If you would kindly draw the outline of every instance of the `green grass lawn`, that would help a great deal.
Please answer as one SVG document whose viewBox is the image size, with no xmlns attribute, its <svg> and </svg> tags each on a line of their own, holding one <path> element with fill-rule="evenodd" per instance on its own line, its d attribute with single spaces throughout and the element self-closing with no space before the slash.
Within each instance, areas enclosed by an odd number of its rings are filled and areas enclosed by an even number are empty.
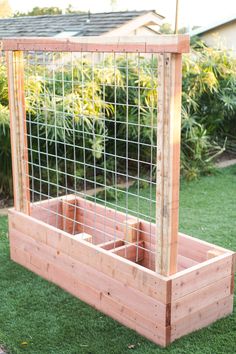
<svg viewBox="0 0 236 354">
<path fill-rule="evenodd" d="M 140 353 L 162 353 L 211 354 L 236 353 L 236 316 L 232 315 L 204 329 L 187 336 L 175 342 L 166 349 L 162 349 L 128 329 L 109 318 L 77 299 L 18 265 L 10 261 L 7 234 L 7 217 L 0 217 L 0 343 L 11 353 L 54 354 L 103 354 L 120 354 L 133 352 Z M 236 166 L 222 170 L 216 176 L 206 177 L 194 182 L 181 184 L 180 230 L 189 234 L 225 247 L 236 250 Z M 134 345 L 134 349 L 129 349 L 129 345 Z"/>
</svg>

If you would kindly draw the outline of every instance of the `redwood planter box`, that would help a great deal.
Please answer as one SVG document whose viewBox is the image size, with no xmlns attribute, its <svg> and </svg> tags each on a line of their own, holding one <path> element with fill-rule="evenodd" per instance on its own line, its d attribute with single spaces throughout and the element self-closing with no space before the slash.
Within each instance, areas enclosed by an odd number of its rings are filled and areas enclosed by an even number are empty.
<svg viewBox="0 0 236 354">
<path fill-rule="evenodd" d="M 161 36 L 151 37 L 126 37 L 112 38 L 85 37 L 73 39 L 45 38 L 14 38 L 3 40 L 0 45 L 7 58 L 13 180 L 15 209 L 9 211 L 9 228 L 11 255 L 13 260 L 59 286 L 161 346 L 165 346 L 182 336 L 207 325 L 232 312 L 233 294 L 234 253 L 230 251 L 178 233 L 181 117 L 182 53 L 189 53 L 189 37 L 184 35 L 174 36 Z M 125 180 L 126 207 L 122 213 L 99 204 L 97 193 L 100 188 L 104 191 L 109 188 L 119 192 L 119 179 Z M 106 68 L 116 76 L 119 55 L 125 55 L 126 76 L 123 81 L 115 79 L 110 86 L 115 88 L 113 102 L 106 102 L 107 80 L 96 81 L 96 53 L 100 55 L 97 60 L 102 60 L 101 77 L 107 78 Z M 38 92 L 39 97 L 52 97 L 52 105 L 40 103 L 28 85 L 24 88 L 25 78 L 29 80 L 31 73 L 31 61 L 34 66 L 32 80 L 42 82 Z M 83 73 L 84 60 L 90 57 L 91 83 L 88 87 L 99 86 L 98 94 L 92 88 L 92 99 L 83 99 L 86 77 Z M 102 118 L 104 129 L 85 132 L 84 123 L 88 118 L 93 127 L 97 118 Z M 129 214 L 129 194 L 137 198 L 138 219 Z M 70 81 L 64 73 L 65 63 L 69 72 L 74 72 L 78 53 L 82 61 L 81 72 L 71 75 Z M 104 156 L 98 162 L 95 155 L 97 139 L 88 145 L 84 140 L 97 137 L 103 141 L 99 153 Z M 151 187 L 149 197 L 141 199 L 139 182 L 145 182 Z M 107 128 L 107 119 L 119 124 L 125 122 L 120 134 Z M 148 69 L 151 85 L 142 84 L 142 66 Z M 88 165 L 93 173 L 92 179 L 84 173 L 80 176 L 77 163 L 86 171 Z M 97 96 L 102 103 L 95 116 L 86 105 L 96 107 Z M 60 198 L 51 199 L 53 189 L 60 193 L 73 193 Z M 106 113 L 104 103 L 114 106 L 114 117 Z M 137 138 L 130 139 L 130 124 L 135 125 Z M 116 110 L 116 105 L 121 105 L 124 116 L 121 122 Z M 57 134 L 48 134 L 48 127 L 59 129 L 63 138 Z M 35 121 L 25 110 L 29 104 L 35 112 Z M 116 141 L 121 141 L 125 151 L 120 154 L 116 148 Z M 129 183 L 137 183 L 137 194 L 129 191 Z M 129 75 L 135 70 L 138 78 L 130 85 Z M 140 213 L 145 199 L 149 206 L 146 214 Z M 111 156 L 115 162 L 115 168 L 107 169 L 107 162 L 112 161 Z M 143 56 L 152 60 L 148 66 L 140 61 Z M 115 93 L 122 85 L 126 98 Z M 97 182 L 98 167 L 105 182 Z M 61 73 L 59 81 L 54 72 L 58 64 Z M 94 202 L 89 201 L 91 197 L 91 184 L 95 189 Z M 137 112 L 136 121 L 128 117 L 132 111 Z M 142 128 L 147 128 L 144 141 L 140 137 Z M 135 88 L 134 96 L 130 102 L 130 87 Z M 111 187 L 106 184 L 111 175 L 114 182 Z M 35 196 L 42 201 L 36 203 L 29 203 Z M 74 103 L 78 99 L 82 109 L 75 108 Z M 144 100 L 139 98 L 141 90 L 145 90 Z M 113 61 L 105 60 L 108 53 L 112 55 Z M 67 154 L 67 147 L 73 150 L 73 156 Z M 83 128 L 76 126 L 75 121 L 82 122 Z M 139 218 L 141 216 L 156 223 L 151 223 Z M 68 119 L 73 123 L 73 127 L 64 122 Z M 68 106 L 68 110 L 63 106 L 69 97 Z M 54 90 L 57 85 L 61 88 L 61 93 Z M 74 91 L 77 84 L 83 91 Z M 42 65 L 39 72 L 35 63 Z M 105 193 L 105 206 L 109 202 Z M 91 155 L 96 159 L 91 165 Z M 89 158 L 87 150 L 93 151 Z M 57 162 L 62 159 L 64 167 Z M 151 214 L 156 209 L 155 219 Z M 79 135 L 83 143 L 76 140 Z M 60 181 L 58 174 L 65 177 Z M 130 156 L 130 143 L 133 151 Z M 80 183 L 83 178 L 83 190 Z M 114 208 L 120 208 L 117 202 Z M 141 112 L 146 112 L 143 119 Z M 53 148 L 48 151 L 50 143 Z M 56 117 L 60 117 L 60 125 Z M 68 133 L 71 139 L 66 139 Z"/>
<path fill-rule="evenodd" d="M 143 245 L 143 249 L 138 258 L 136 254 L 136 242 L 129 246 L 124 245 L 125 234 L 121 222 L 119 227 L 115 225 L 114 220 L 124 220 L 124 214 L 79 198 L 68 197 L 32 204 L 30 217 L 13 209 L 9 210 L 9 229 L 11 252 L 11 259 L 46 279 L 58 285 L 70 293 L 161 346 L 165 346 L 182 336 L 201 328 L 231 313 L 233 308 L 234 253 L 230 251 L 180 233 L 179 235 L 178 272 L 172 276 L 164 277 L 153 271 L 152 260 L 150 256 L 150 250 L 154 247 L 147 231 L 150 224 L 142 220 L 139 224 L 139 237 L 138 243 Z M 116 233 L 116 241 L 104 241 L 103 227 L 112 234 Z M 76 226 L 70 217 L 76 212 Z M 154 223 L 150 232 L 156 232 Z M 92 218 L 96 206 L 96 219 Z M 107 222 L 108 216 L 112 222 Z"/>
</svg>

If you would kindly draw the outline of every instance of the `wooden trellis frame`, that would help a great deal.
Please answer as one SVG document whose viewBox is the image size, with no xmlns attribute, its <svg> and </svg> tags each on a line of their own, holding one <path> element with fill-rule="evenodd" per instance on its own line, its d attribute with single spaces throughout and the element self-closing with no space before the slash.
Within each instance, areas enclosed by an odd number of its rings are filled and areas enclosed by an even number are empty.
<svg viewBox="0 0 236 354">
<path fill-rule="evenodd" d="M 180 144 L 181 102 L 181 56 L 190 49 L 188 36 L 160 36 L 153 38 L 118 38 L 106 38 L 106 44 L 102 38 L 85 37 L 71 40 L 51 39 L 3 39 L 2 48 L 7 54 L 10 109 L 11 119 L 11 133 L 15 207 L 9 214 L 11 253 L 12 259 L 62 287 L 92 305 L 160 345 L 165 346 L 180 336 L 202 327 L 231 312 L 233 299 L 234 253 L 230 251 L 178 233 Z M 66 216 L 73 214 L 78 218 L 81 213 L 96 213 L 106 223 L 107 214 L 120 220 L 126 218 L 119 211 L 113 216 L 113 210 L 93 204 L 73 195 L 30 204 L 28 161 L 24 88 L 24 69 L 23 65 L 24 53 L 29 51 L 44 52 L 58 52 L 153 53 L 158 54 L 158 110 L 156 179 L 156 225 L 151 226 L 156 236 L 155 241 L 154 269 L 150 269 L 140 262 L 145 256 L 146 249 L 152 247 L 145 237 L 147 226 L 144 220 L 138 222 L 132 218 L 117 230 L 121 236 L 114 241 L 100 242 L 93 244 L 100 231 L 96 233 L 72 235 L 72 220 Z M 59 229 L 55 227 L 55 217 L 50 217 L 49 223 L 44 212 L 38 212 L 37 205 L 53 212 L 60 207 L 62 219 Z M 110 230 L 115 226 L 109 225 Z"/>
</svg>

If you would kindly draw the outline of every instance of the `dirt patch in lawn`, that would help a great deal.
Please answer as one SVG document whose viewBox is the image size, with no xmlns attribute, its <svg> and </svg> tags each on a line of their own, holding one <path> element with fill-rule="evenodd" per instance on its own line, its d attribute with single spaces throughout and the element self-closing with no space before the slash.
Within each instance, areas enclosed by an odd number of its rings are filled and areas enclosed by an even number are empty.
<svg viewBox="0 0 236 354">
<path fill-rule="evenodd" d="M 5 215 L 7 215 L 8 211 L 9 208 L 13 206 L 13 199 L 11 199 L 11 198 L 0 195 L 0 216 Z M 0 354 L 2 354 L 1 351 L 1 346 L 0 349 Z"/>
<path fill-rule="evenodd" d="M 217 168 L 222 168 L 230 166 L 236 164 L 236 154 L 231 152 L 226 151 L 218 157 L 215 162 L 215 164 Z"/>
</svg>

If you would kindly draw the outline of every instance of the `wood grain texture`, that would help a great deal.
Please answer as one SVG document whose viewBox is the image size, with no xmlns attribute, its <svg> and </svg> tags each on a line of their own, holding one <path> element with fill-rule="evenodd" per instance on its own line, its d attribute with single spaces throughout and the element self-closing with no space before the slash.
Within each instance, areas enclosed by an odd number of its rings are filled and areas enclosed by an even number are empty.
<svg viewBox="0 0 236 354">
<path fill-rule="evenodd" d="M 14 189 L 14 205 L 17 210 L 29 215 L 30 213 L 30 201 L 29 182 L 28 163 L 27 140 L 26 114 L 25 107 L 24 82 L 24 55 L 22 51 L 17 51 L 13 52 L 11 51 L 6 53 L 8 78 L 8 94 L 9 98 L 10 120 L 11 149 L 12 157 L 13 191 Z"/>
<path fill-rule="evenodd" d="M 213 249 L 208 250 L 207 253 L 207 259 L 210 259 L 218 256 L 223 254 L 223 252 L 219 250 L 213 248 Z"/>
<path fill-rule="evenodd" d="M 168 277 L 162 276 L 114 254 L 110 251 L 91 244 L 65 232 L 12 209 L 9 213 L 9 232 L 11 247 L 11 257 L 15 261 L 48 280 L 55 283 L 64 289 L 108 315 L 160 345 L 165 346 L 174 340 L 185 334 L 205 326 L 226 315 L 232 311 L 232 305 L 231 286 L 234 254 L 229 252 L 211 259 Z M 186 259 L 182 259 L 183 262 L 190 262 Z"/>
<path fill-rule="evenodd" d="M 209 285 L 204 287 L 200 287 L 195 291 L 188 294 L 176 300 L 171 303 L 171 323 L 173 323 L 184 317 L 188 316 L 188 315 L 197 311 L 217 301 L 230 295 L 231 275 L 221 279 L 214 282 Z"/>
<path fill-rule="evenodd" d="M 167 287 L 167 280 L 163 277 L 150 270 L 94 245 L 82 240 L 80 241 L 72 239 L 74 236 L 47 224 L 11 209 L 9 212 L 9 228 L 18 230 L 18 231 L 35 239 L 36 241 L 44 243 L 60 252 L 61 251 L 78 261 L 90 266 L 115 279 L 123 282 L 127 285 L 140 291 L 149 296 L 166 304 L 168 300 Z"/>
<path fill-rule="evenodd" d="M 59 252 L 47 245 L 38 243 L 30 237 L 23 234 L 17 230 L 13 230 L 11 237 L 11 245 L 18 250 L 22 249 L 25 252 L 29 254 L 29 258 L 27 258 L 33 265 L 39 268 L 43 271 L 47 271 L 48 266 L 47 263 L 53 263 L 58 266 L 65 268 L 63 269 L 72 275 L 79 277 L 77 279 L 90 286 L 95 286 L 100 291 L 107 291 L 118 300 L 118 298 L 123 301 L 124 301 L 137 311 L 139 309 L 142 313 L 144 315 L 150 311 L 152 320 L 157 320 L 159 314 L 164 318 L 159 320 L 164 324 L 165 305 L 164 304 L 149 297 L 141 292 L 126 286 L 126 285 L 121 282 L 112 279 L 107 275 L 98 273 L 99 271 L 81 263 L 81 262 L 75 260 L 63 252 Z M 137 297 L 137 304 L 135 301 L 135 297 Z M 128 293 L 129 298 L 125 299 Z M 32 262 L 32 258 L 36 259 Z M 127 293 L 126 295 L 126 287 L 127 289 Z"/>
<path fill-rule="evenodd" d="M 138 241 L 139 234 L 139 230 L 140 228 L 138 219 L 130 218 L 124 220 L 124 239 L 129 242 L 133 242 Z"/>
<path fill-rule="evenodd" d="M 143 260 L 144 256 L 144 243 L 143 241 L 139 241 L 139 242 L 132 244 L 126 244 L 113 249 L 109 252 L 111 252 L 118 255 L 122 257 L 130 260 L 133 262 L 139 262 Z"/>
<path fill-rule="evenodd" d="M 171 277 L 172 281 L 172 301 L 174 301 L 201 288 L 202 288 L 230 275 L 232 271 L 232 263 L 233 255 L 230 253 L 226 253 L 226 254 L 216 257 L 202 263 L 196 265 L 188 269 L 182 271 Z"/>
<path fill-rule="evenodd" d="M 208 242 L 195 237 L 190 236 L 183 233 L 179 232 L 179 253 L 187 255 L 191 258 L 201 262 L 207 260 L 207 252 L 213 248 L 222 252 L 223 253 L 229 253 L 234 254 L 234 252 L 222 247 Z"/>
<path fill-rule="evenodd" d="M 149 333 L 149 338 L 159 344 L 165 346 L 166 334 L 167 329 L 165 323 L 166 305 L 151 298 L 141 292 L 134 289 L 101 273 L 95 269 L 77 261 L 61 252 L 59 252 L 47 245 L 38 242 L 16 230 L 12 230 L 11 235 L 11 239 L 12 259 L 29 269 L 50 281 L 55 283 L 64 289 L 117 320 L 123 324 L 129 323 L 129 327 L 135 329 L 139 334 Z"/>
<path fill-rule="evenodd" d="M 117 239 L 119 240 L 117 240 L 113 239 L 113 240 L 102 243 L 97 245 L 97 246 L 107 250 L 111 250 L 117 247 L 119 247 L 123 245 L 124 245 L 124 241 L 122 240 Z"/>
<path fill-rule="evenodd" d="M 156 204 L 157 202 L 156 213 L 156 271 L 161 274 L 167 276 L 177 272 L 178 221 L 179 209 L 179 195 L 180 141 L 181 113 L 181 98 L 182 66 L 181 55 L 173 54 L 158 54 L 158 112 L 157 135 L 157 171 Z"/>
<path fill-rule="evenodd" d="M 33 217 L 46 223 L 54 226 L 60 229 L 62 229 L 62 204 L 60 200 L 56 198 L 51 199 L 37 202 L 31 203 L 31 211 L 30 215 Z"/>
<path fill-rule="evenodd" d="M 2 50 L 6 51 L 13 50 L 33 51 L 76 52 L 98 52 L 96 51 L 105 52 L 125 52 L 156 53 L 160 52 L 177 53 L 189 52 L 189 35 L 159 35 L 161 36 L 144 37 L 140 36 L 134 37 L 125 36 L 123 37 L 106 37 L 106 39 L 97 36 L 81 37 L 65 39 L 55 38 L 15 38 L 5 39 L 0 42 L 1 44 Z"/>
<path fill-rule="evenodd" d="M 62 226 L 63 230 L 67 232 L 72 234 L 77 233 L 78 227 L 76 222 L 76 218 L 77 208 L 76 210 L 77 202 L 75 198 L 73 199 L 66 200 L 68 199 L 66 199 L 62 200 Z"/>
<path fill-rule="evenodd" d="M 233 309 L 233 296 L 231 295 L 223 298 L 219 300 L 215 301 L 199 310 L 193 313 L 188 314 L 187 316 L 171 324 L 171 342 L 187 334 L 200 329 L 204 327 L 209 325 L 215 321 L 232 313 Z"/>
</svg>

